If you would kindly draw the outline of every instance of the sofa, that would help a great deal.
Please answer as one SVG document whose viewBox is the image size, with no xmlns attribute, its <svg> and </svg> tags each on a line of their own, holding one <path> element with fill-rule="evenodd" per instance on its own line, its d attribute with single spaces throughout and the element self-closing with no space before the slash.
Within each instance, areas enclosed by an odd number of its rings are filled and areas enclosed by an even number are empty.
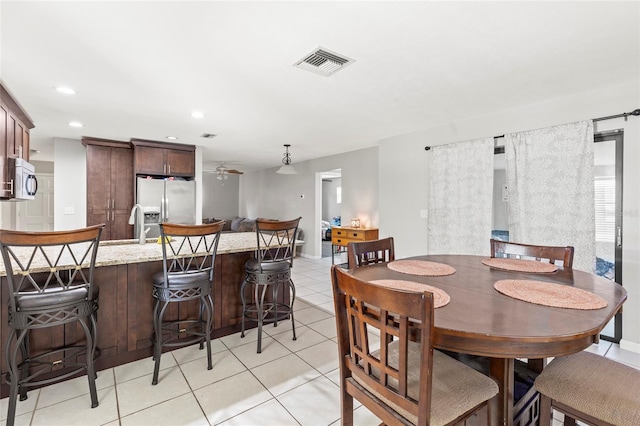
<svg viewBox="0 0 640 426">
<path fill-rule="evenodd" d="M 225 232 L 255 232 L 256 230 L 255 219 L 252 219 L 240 217 L 235 217 L 231 219 L 220 219 L 212 217 L 203 219 L 203 223 L 213 223 L 221 220 L 225 220 L 222 231 Z"/>
</svg>

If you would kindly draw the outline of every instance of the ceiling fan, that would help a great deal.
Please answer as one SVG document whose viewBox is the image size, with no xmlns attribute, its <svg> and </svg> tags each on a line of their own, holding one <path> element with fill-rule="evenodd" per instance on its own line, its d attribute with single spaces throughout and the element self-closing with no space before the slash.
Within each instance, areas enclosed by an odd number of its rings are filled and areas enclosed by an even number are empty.
<svg viewBox="0 0 640 426">
<path fill-rule="evenodd" d="M 235 174 L 239 175 L 244 173 L 243 172 L 233 169 L 231 169 L 225 166 L 223 161 L 220 161 L 218 166 L 215 169 L 211 170 L 204 170 L 205 173 L 216 173 L 217 175 L 217 179 L 220 180 L 225 180 L 227 179 L 229 174 Z"/>
</svg>

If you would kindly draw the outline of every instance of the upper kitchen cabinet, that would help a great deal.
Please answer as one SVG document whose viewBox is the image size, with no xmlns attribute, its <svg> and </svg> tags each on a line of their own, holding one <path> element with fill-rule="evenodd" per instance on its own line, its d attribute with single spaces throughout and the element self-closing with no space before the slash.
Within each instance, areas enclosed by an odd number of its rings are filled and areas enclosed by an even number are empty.
<svg viewBox="0 0 640 426">
<path fill-rule="evenodd" d="M 162 176 L 175 176 L 193 178 L 195 175 L 195 146 L 189 145 L 167 143 L 138 139 L 132 139 L 131 142 L 134 147 L 134 162 L 135 174 Z"/>
<path fill-rule="evenodd" d="M 129 143 L 93 138 L 83 138 L 82 142 L 87 148 L 86 162 L 87 170 L 87 226 L 103 223 L 107 224 L 102 235 L 103 239 L 108 240 L 133 238 L 133 227 L 128 223 L 131 210 L 134 204 L 133 151 Z"/>
<path fill-rule="evenodd" d="M 34 128 L 34 124 L 30 118 L 4 86 L 0 82 L 0 198 L 11 198 L 13 189 L 13 177 L 9 175 L 8 158 L 21 158 L 27 161 L 29 160 L 29 153 L 30 129 Z"/>
</svg>

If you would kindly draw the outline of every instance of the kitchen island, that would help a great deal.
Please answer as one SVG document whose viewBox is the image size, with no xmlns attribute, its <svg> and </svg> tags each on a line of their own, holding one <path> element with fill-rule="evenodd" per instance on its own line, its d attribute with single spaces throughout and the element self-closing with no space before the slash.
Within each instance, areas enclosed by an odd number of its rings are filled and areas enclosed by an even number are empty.
<svg viewBox="0 0 640 426">
<path fill-rule="evenodd" d="M 101 352 L 95 364 L 98 370 L 108 368 L 150 356 L 152 352 L 153 316 L 152 275 L 162 269 L 162 246 L 154 239 L 141 246 L 137 240 L 103 241 L 98 250 L 94 280 L 99 289 L 98 332 L 98 346 Z M 255 232 L 236 232 L 221 234 L 217 252 L 213 285 L 211 294 L 214 304 L 212 337 L 216 338 L 239 331 L 242 312 L 242 305 L 239 288 L 244 277 L 244 263 L 255 255 L 257 241 Z M 30 340 L 33 354 L 74 342 L 77 336 L 84 336 L 79 325 L 74 323 L 54 328 L 32 331 Z M 9 330 L 7 309 L 8 297 L 8 287 L 4 266 L 0 259 L 0 338 L 3 355 Z M 173 304 L 167 309 L 166 319 L 171 320 L 197 316 L 199 308 L 198 300 Z M 6 397 L 8 390 L 3 374 L 7 371 L 5 357 L 1 356 L 2 376 L 2 395 Z M 281 302 L 289 304 L 289 292 L 280 292 Z M 254 323 L 248 321 L 248 327 L 255 327 Z M 251 294 L 246 295 L 251 301 Z"/>
</svg>

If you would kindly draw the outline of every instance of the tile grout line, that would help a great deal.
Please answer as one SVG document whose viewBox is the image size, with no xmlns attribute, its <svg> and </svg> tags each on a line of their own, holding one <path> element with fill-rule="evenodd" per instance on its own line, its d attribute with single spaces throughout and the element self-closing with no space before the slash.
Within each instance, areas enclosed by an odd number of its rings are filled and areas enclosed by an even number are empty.
<svg viewBox="0 0 640 426">
<path fill-rule="evenodd" d="M 190 393 L 193 397 L 198 405 L 208 424 L 211 426 L 211 423 L 205 411 L 200 402 L 195 394 L 194 390 L 182 369 L 182 363 L 180 363 L 173 352 L 170 352 L 173 358 L 188 387 L 190 392 L 184 395 L 186 395 Z M 200 358 L 186 362 L 196 362 Z M 211 354 L 213 360 L 214 354 Z M 226 347 L 222 341 L 221 343 Z M 205 359 L 207 356 L 205 354 Z M 171 399 L 175 399 L 175 397 Z"/>
<path fill-rule="evenodd" d="M 118 419 L 118 424 L 122 426 L 122 421 L 121 419 L 119 403 L 118 392 L 117 384 L 116 379 L 115 368 L 111 368 L 113 378 L 114 382 L 114 389 L 116 401 L 116 408 Z"/>
</svg>

